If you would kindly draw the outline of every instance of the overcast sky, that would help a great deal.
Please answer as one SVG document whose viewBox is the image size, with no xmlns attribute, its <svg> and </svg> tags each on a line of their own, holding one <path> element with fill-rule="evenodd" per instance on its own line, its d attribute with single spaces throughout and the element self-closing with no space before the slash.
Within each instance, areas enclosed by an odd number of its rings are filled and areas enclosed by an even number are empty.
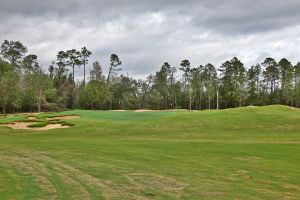
<svg viewBox="0 0 300 200">
<path fill-rule="evenodd" d="M 154 73 L 166 61 L 172 65 L 178 67 L 182 59 L 189 59 L 194 68 L 201 64 L 212 63 L 217 67 L 223 62 L 236 56 L 242 60 L 247 67 L 262 62 L 265 57 L 273 57 L 277 59 L 285 57 L 291 60 L 294 64 L 300 60 L 300 0 L 118 0 L 33 0 L 0 0 L 0 40 L 19 40 L 28 47 L 30 53 L 37 54 L 42 65 L 46 68 L 56 57 L 57 51 L 75 48 L 79 49 L 85 46 L 93 52 L 90 63 L 98 59 L 105 70 L 108 66 L 110 54 L 115 53 L 119 55 L 123 66 L 123 74 L 128 72 L 130 76 L 143 77 L 147 74 Z M 81 75 L 83 71 L 77 70 L 77 78 Z"/>
</svg>

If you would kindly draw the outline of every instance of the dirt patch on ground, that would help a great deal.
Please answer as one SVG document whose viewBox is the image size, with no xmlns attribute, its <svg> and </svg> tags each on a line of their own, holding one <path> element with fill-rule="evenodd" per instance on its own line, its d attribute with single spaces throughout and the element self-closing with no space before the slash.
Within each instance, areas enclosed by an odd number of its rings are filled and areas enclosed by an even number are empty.
<svg viewBox="0 0 300 200">
<path fill-rule="evenodd" d="M 63 116 L 59 116 L 46 118 L 46 120 L 65 120 L 74 119 L 78 119 L 81 117 L 77 115 L 65 115 Z"/>
<path fill-rule="evenodd" d="M 47 130 L 61 128 L 68 128 L 71 126 L 65 126 L 64 124 L 64 126 L 60 124 L 49 124 L 43 127 L 38 127 L 34 128 L 28 127 L 29 125 L 36 124 L 36 122 L 13 122 L 15 123 L 7 124 L 0 124 L 0 126 L 5 127 L 9 127 L 13 129 L 19 129 L 36 130 Z"/>
</svg>

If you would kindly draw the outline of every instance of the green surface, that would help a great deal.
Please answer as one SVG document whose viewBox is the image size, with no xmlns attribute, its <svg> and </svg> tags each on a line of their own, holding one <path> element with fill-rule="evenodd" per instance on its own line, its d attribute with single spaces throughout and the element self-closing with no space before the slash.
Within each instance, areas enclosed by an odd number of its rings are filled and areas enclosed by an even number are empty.
<svg viewBox="0 0 300 200">
<path fill-rule="evenodd" d="M 282 106 L 268 106 L 266 107 L 250 107 L 217 111 L 189 112 L 180 111 L 166 112 L 149 112 L 139 113 L 131 111 L 122 112 L 104 111 L 69 111 L 58 114 L 79 114 L 81 119 L 65 120 L 76 125 L 70 128 L 44 131 L 16 130 L 0 126 L 0 199 L 300 199 L 300 110 Z M 21 115 L 0 119 L 0 123 L 6 123 L 26 118 Z"/>
</svg>

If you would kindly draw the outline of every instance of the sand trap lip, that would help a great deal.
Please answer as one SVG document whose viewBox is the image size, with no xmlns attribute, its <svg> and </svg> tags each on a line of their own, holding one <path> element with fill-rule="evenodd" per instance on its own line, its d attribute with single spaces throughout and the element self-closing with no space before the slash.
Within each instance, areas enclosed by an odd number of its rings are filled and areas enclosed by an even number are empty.
<svg viewBox="0 0 300 200">
<path fill-rule="evenodd" d="M 29 125 L 36 124 L 36 122 L 13 122 L 15 123 L 7 124 L 0 124 L 0 127 L 9 127 L 13 129 L 17 129 L 34 130 L 46 130 L 62 128 L 68 128 L 71 126 L 64 126 L 60 124 L 49 124 L 43 127 L 36 127 L 32 128 L 27 126 Z"/>
<path fill-rule="evenodd" d="M 78 119 L 81 117 L 77 115 L 65 115 L 63 116 L 59 116 L 44 118 L 47 120 L 63 120 L 74 119 Z"/>
</svg>

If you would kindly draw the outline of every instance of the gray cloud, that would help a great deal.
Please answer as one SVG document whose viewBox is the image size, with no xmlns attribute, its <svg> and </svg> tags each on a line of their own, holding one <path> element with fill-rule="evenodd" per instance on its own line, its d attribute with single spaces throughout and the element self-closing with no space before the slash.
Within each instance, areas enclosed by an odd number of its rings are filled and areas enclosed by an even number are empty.
<svg viewBox="0 0 300 200">
<path fill-rule="evenodd" d="M 299 35 L 300 31 L 300 0 L 269 0 L 265 1 L 257 0 L 189 0 L 185 1 L 179 0 L 162 0 L 158 1 L 122 0 L 117 1 L 91 0 L 59 0 L 44 1 L 34 0 L 0 0 L 0 40 L 20 40 L 29 48 L 32 53 L 36 53 L 45 67 L 55 58 L 57 51 L 85 46 L 93 51 L 90 63 L 95 60 L 100 60 L 105 68 L 107 67 L 110 53 L 118 53 L 123 62 L 123 69 L 131 75 L 140 76 L 151 73 L 159 68 L 164 61 L 168 61 L 174 66 L 178 66 L 182 59 L 190 59 L 192 64 L 196 66 L 210 62 L 218 66 L 224 61 L 234 56 L 240 57 L 248 66 L 262 61 L 263 56 L 272 56 L 276 58 L 287 57 L 294 62 L 298 61 L 300 51 L 298 47 L 300 43 Z M 81 76 L 82 71 L 78 70 L 76 75 Z"/>
</svg>

